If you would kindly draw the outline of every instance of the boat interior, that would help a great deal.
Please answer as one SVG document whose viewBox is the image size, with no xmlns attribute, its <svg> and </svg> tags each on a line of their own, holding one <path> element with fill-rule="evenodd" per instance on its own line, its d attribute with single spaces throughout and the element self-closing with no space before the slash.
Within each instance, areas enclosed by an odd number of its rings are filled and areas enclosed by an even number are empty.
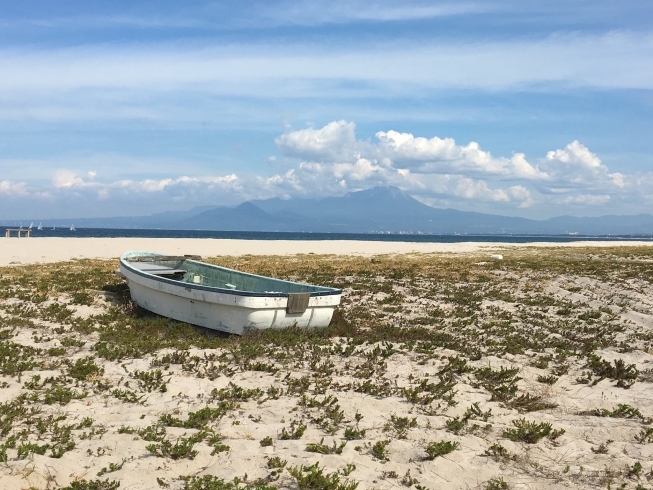
<svg viewBox="0 0 653 490">
<path fill-rule="evenodd" d="M 210 287 L 238 291 L 271 294 L 305 293 L 330 294 L 340 293 L 338 289 L 303 284 L 246 273 L 197 261 L 195 257 L 142 255 L 132 257 L 128 256 L 123 258 L 131 267 L 146 273 L 185 283 L 195 284 Z"/>
</svg>

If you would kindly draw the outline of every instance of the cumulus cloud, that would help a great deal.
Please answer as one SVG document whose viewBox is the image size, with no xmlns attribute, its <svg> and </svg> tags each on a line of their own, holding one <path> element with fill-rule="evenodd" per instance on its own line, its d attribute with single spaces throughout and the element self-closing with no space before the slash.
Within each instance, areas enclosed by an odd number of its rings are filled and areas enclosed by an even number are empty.
<svg viewBox="0 0 653 490">
<path fill-rule="evenodd" d="M 510 194 L 515 200 L 520 202 L 519 207 L 522 208 L 527 208 L 533 205 L 534 202 L 528 189 L 521 185 L 517 185 L 515 186 L 511 186 L 509 190 Z"/>
<path fill-rule="evenodd" d="M 455 192 L 456 194 L 467 199 L 471 199 L 485 201 L 491 201 L 508 202 L 510 199 L 506 191 L 502 189 L 490 189 L 486 182 L 482 181 L 477 181 L 467 178 L 459 178 Z"/>
<path fill-rule="evenodd" d="M 425 137 L 390 130 L 377 132 L 374 140 L 358 140 L 354 122 L 341 120 L 331 122 L 320 128 L 289 129 L 274 141 L 285 158 L 274 161 L 275 172 L 271 175 L 226 174 L 222 175 L 185 175 L 160 178 L 103 180 L 93 171 L 55 170 L 50 188 L 29 188 L 25 182 L 0 181 L 0 196 L 17 198 L 36 197 L 54 202 L 58 199 L 93 199 L 113 203 L 159 203 L 159 208 L 170 208 L 170 203 L 185 203 L 186 207 L 202 204 L 235 204 L 244 200 L 277 197 L 325 197 L 382 185 L 395 185 L 426 203 L 485 211 L 554 208 L 567 206 L 591 208 L 635 202 L 639 205 L 653 200 L 653 173 L 630 174 L 611 172 L 598 156 L 578 141 L 548 152 L 542 158 L 532 159 L 518 152 L 508 157 L 491 155 L 476 142 L 458 144 L 453 138 Z"/>
<path fill-rule="evenodd" d="M 275 144 L 284 155 L 316 161 L 349 161 L 356 158 L 357 143 L 355 135 L 355 123 L 341 120 L 331 122 L 319 129 L 309 128 L 288 132 L 276 138 Z"/>
<path fill-rule="evenodd" d="M 536 180 L 548 179 L 549 176 L 527 161 L 523 153 L 518 153 L 509 158 L 495 158 L 488 152 L 482 150 L 477 142 L 471 142 L 466 145 L 457 145 L 454 139 L 450 138 L 442 139 L 436 136 L 430 139 L 419 137 L 415 137 L 409 133 L 399 133 L 393 130 L 386 132 L 377 132 L 376 136 L 379 141 L 379 149 L 384 156 L 392 160 L 397 166 L 414 169 L 423 172 L 449 172 L 462 171 L 473 172 Z"/>
<path fill-rule="evenodd" d="M 26 182 L 16 182 L 5 180 L 0 181 L 0 195 L 11 196 L 28 196 L 28 188 Z"/>
<path fill-rule="evenodd" d="M 576 195 L 567 197 L 562 201 L 566 204 L 577 204 L 594 206 L 599 205 L 605 204 L 610 201 L 610 195 L 593 195 L 583 194 L 581 195 Z"/>
<path fill-rule="evenodd" d="M 63 188 L 84 187 L 86 183 L 82 178 L 76 175 L 73 171 L 62 169 L 55 171 L 53 179 L 53 185 L 57 188 Z"/>
<path fill-rule="evenodd" d="M 380 184 L 391 184 L 412 192 L 428 202 L 435 196 L 457 198 L 469 201 L 512 203 L 521 208 L 531 208 L 536 202 L 595 206 L 606 204 L 611 196 L 620 193 L 625 200 L 628 189 L 641 193 L 645 187 L 641 177 L 637 179 L 619 172 L 610 172 L 597 155 L 576 139 L 562 148 L 547 152 L 543 158 L 529 160 L 524 153 L 517 152 L 508 157 L 493 155 L 474 141 L 459 145 L 453 138 L 425 137 L 390 130 L 376 132 L 374 141 L 357 140 L 354 122 L 341 120 L 331 122 L 321 128 L 311 128 L 294 131 L 289 130 L 274 141 L 285 156 L 302 160 L 290 174 L 275 176 L 277 185 L 292 187 L 295 192 L 312 193 L 336 192 L 340 189 L 354 190 Z"/>
<path fill-rule="evenodd" d="M 602 184 L 624 187 L 624 176 L 619 173 L 610 173 L 607 167 L 601 161 L 598 156 L 590 151 L 586 146 L 575 140 L 563 148 L 548 152 L 542 164 L 546 171 L 554 177 L 554 185 L 575 186 L 582 186 Z"/>
<path fill-rule="evenodd" d="M 418 192 L 426 198 L 434 193 L 456 196 L 464 199 L 499 202 L 517 202 L 522 207 L 529 207 L 533 202 L 530 191 L 522 185 L 515 185 L 504 188 L 500 186 L 490 186 L 485 178 L 532 181 L 549 180 L 550 176 L 528 161 L 523 153 L 517 153 L 509 157 L 495 157 L 480 148 L 476 141 L 460 146 L 454 139 L 435 136 L 431 138 L 420 137 L 392 130 L 376 132 L 376 142 L 357 140 L 355 133 L 355 123 L 343 120 L 331 122 L 319 129 L 310 128 L 287 132 L 274 140 L 280 152 L 287 156 L 303 160 L 291 175 L 277 177 L 279 183 L 285 178 L 293 181 L 295 189 L 310 192 L 306 186 L 320 192 L 359 188 L 382 184 L 396 185 L 404 189 Z"/>
<path fill-rule="evenodd" d="M 419 173 L 474 173 L 532 180 L 549 180 L 549 175 L 527 161 L 523 153 L 517 153 L 511 157 L 494 158 L 489 152 L 482 150 L 477 142 L 471 142 L 466 145 L 458 145 L 453 138 L 440 138 L 436 136 L 429 139 L 391 130 L 376 132 L 377 144 L 356 139 L 354 123 L 341 120 L 331 122 L 319 129 L 311 128 L 294 131 L 289 131 L 275 139 L 276 145 L 284 155 L 316 162 L 327 162 L 340 164 L 355 163 L 362 157 L 375 160 L 380 165 L 390 165 L 399 170 L 407 169 Z"/>
</svg>

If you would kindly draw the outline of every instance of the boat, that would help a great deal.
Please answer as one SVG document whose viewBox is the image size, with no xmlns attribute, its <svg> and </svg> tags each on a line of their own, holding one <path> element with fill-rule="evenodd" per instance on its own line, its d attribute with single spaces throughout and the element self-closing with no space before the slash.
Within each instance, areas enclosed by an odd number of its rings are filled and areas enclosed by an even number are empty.
<svg viewBox="0 0 653 490">
<path fill-rule="evenodd" d="M 37 228 L 37 230 L 41 231 L 42 229 L 43 231 L 43 228 L 41 223 L 40 222 Z"/>
<path fill-rule="evenodd" d="M 31 222 L 28 228 L 30 231 L 33 227 L 33 222 Z"/>
<path fill-rule="evenodd" d="M 76 231 L 75 226 L 74 228 L 74 223 L 72 226 L 71 224 L 70 231 Z"/>
<path fill-rule="evenodd" d="M 120 268 L 115 273 L 127 281 L 132 299 L 137 305 L 156 314 L 187 323 L 239 335 L 262 329 L 296 326 L 308 328 L 329 326 L 335 308 L 340 304 L 342 290 L 334 288 L 304 284 L 247 273 L 202 262 L 199 256 L 170 256 L 149 252 L 129 251 L 120 256 Z"/>
</svg>

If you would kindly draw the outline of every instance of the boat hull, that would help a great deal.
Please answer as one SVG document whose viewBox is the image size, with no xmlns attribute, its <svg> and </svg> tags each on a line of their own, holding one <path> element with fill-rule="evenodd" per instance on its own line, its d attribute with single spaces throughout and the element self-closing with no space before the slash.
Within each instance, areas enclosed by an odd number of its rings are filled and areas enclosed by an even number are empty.
<svg viewBox="0 0 653 490">
<path fill-rule="evenodd" d="M 191 284 L 168 280 L 135 271 L 121 259 L 120 271 L 128 283 L 132 300 L 139 306 L 154 313 L 180 321 L 208 328 L 235 334 L 242 334 L 260 329 L 296 326 L 307 328 L 324 327 L 329 325 L 335 308 L 340 302 L 341 294 L 309 296 L 307 309 L 301 313 L 288 313 L 288 296 L 246 295 L 210 288 L 200 288 Z"/>
</svg>

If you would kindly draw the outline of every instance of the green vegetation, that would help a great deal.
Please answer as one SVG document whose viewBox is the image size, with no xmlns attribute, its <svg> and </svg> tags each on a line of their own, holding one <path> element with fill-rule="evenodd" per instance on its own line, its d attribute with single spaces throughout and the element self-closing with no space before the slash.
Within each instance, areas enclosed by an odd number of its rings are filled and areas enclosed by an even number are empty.
<svg viewBox="0 0 653 490">
<path fill-rule="evenodd" d="M 390 444 L 390 440 L 382 440 L 376 442 L 372 447 L 372 454 L 377 458 L 381 460 L 388 460 L 387 450 L 387 446 Z"/>
<path fill-rule="evenodd" d="M 528 421 L 524 418 L 511 421 L 514 427 L 503 431 L 503 436 L 511 440 L 521 442 L 532 444 L 536 443 L 541 439 L 546 437 L 553 441 L 565 433 L 564 429 L 553 429 L 551 423 L 538 423 Z"/>
<path fill-rule="evenodd" d="M 558 463 L 567 440 L 581 437 L 574 428 L 561 440 L 564 431 L 534 418 L 543 409 L 549 422 L 559 415 L 601 417 L 612 426 L 628 429 L 618 444 L 632 457 L 653 441 L 649 409 L 628 391 L 609 408 L 570 413 L 551 401 L 570 386 L 597 399 L 608 384 L 625 389 L 653 381 L 652 370 L 640 361 L 653 351 L 653 333 L 621 313 L 650 314 L 653 280 L 653 248 L 510 249 L 503 261 L 489 262 L 480 256 L 412 255 L 367 258 L 305 255 L 292 257 L 220 257 L 210 261 L 249 272 L 344 288 L 345 294 L 329 328 L 314 330 L 296 328 L 260 331 L 241 337 L 221 335 L 150 314 L 131 304 L 126 286 L 114 275 L 116 261 L 73 261 L 62 264 L 0 267 L 0 463 L 12 469 L 65 456 L 106 458 L 92 462 L 88 475 L 125 474 L 127 466 L 102 439 L 108 433 L 140 448 L 141 454 L 167 459 L 166 465 L 197 464 L 210 454 L 218 463 L 232 447 L 250 444 L 266 456 L 264 478 L 227 481 L 211 476 L 158 479 L 161 488 L 183 484 L 189 490 L 234 490 L 284 488 L 354 489 L 358 483 L 345 480 L 355 469 L 345 458 L 354 450 L 387 462 L 390 445 L 399 452 L 404 444 L 441 439 L 446 433 L 461 440 L 421 443 L 427 460 L 440 457 L 463 446 L 456 459 L 472 452 L 465 442 L 470 435 L 484 441 L 489 464 L 502 464 L 536 482 L 560 482 L 569 486 L 617 487 L 648 475 L 634 460 L 603 471 L 584 471 Z M 499 442 L 501 437 L 527 444 L 546 443 L 547 450 L 557 454 L 548 466 L 529 460 L 527 453 L 511 454 Z M 382 478 L 397 478 L 393 483 L 425 489 L 410 473 L 419 477 L 417 462 L 391 462 Z M 329 471 L 317 465 L 287 468 L 287 448 L 306 448 L 306 458 L 328 455 Z M 621 456 L 609 442 L 592 441 L 582 458 Z M 80 480 L 67 487 L 77 490 L 116 490 L 117 480 Z M 365 418 L 354 408 L 392 403 L 385 416 Z M 95 416 L 120 411 L 135 415 L 104 427 Z M 192 395 L 178 388 L 180 379 L 185 386 L 212 382 L 211 388 Z M 256 430 L 259 423 L 279 424 L 276 439 Z M 476 486 L 492 489 L 509 488 L 503 479 L 493 479 Z M 457 405 L 472 390 L 478 401 L 466 407 Z M 236 446 L 224 437 L 225 426 L 238 433 Z M 78 305 L 92 306 L 90 317 L 79 315 Z M 97 421 L 84 418 L 86 405 Z M 530 415 L 512 421 L 516 413 Z M 48 474 L 42 465 L 34 473 Z M 42 487 L 57 485 L 43 480 Z"/>
<path fill-rule="evenodd" d="M 273 440 L 272 438 L 268 436 L 260 440 L 260 443 L 261 447 L 265 447 L 272 446 L 273 444 Z"/>
<path fill-rule="evenodd" d="M 181 437 L 176 440 L 174 444 L 170 441 L 166 439 L 157 444 L 151 444 L 146 446 L 146 449 L 151 453 L 158 457 L 166 457 L 174 460 L 183 459 L 193 459 L 198 453 L 198 451 L 193 449 L 194 445 L 198 441 L 196 437 L 185 438 Z"/>
<path fill-rule="evenodd" d="M 323 454 L 342 454 L 342 452 L 348 441 L 344 441 L 338 445 L 334 439 L 332 446 L 330 446 L 323 444 L 324 440 L 323 437 L 319 443 L 309 443 L 306 447 L 306 451 L 318 453 Z"/>
<path fill-rule="evenodd" d="M 285 426 L 279 436 L 279 440 L 293 440 L 300 439 L 304 433 L 307 428 L 307 426 L 297 420 L 292 420 L 288 429 Z"/>
<path fill-rule="evenodd" d="M 91 481 L 83 480 L 75 481 L 68 486 L 61 489 L 62 490 L 117 490 L 120 486 L 120 482 L 114 480 L 110 481 L 107 479 L 105 480 L 89 480 Z"/>
<path fill-rule="evenodd" d="M 506 483 L 502 477 L 497 477 L 499 478 L 494 478 L 488 481 L 485 487 L 485 490 L 507 490 L 511 487 Z"/>
<path fill-rule="evenodd" d="M 290 468 L 289 472 L 296 481 L 297 488 L 304 490 L 355 490 L 359 483 L 347 480 L 341 482 L 340 475 L 336 472 L 329 474 L 324 473 L 324 469 L 319 467 L 319 462 L 309 466 L 303 466 Z"/>
<path fill-rule="evenodd" d="M 438 442 L 433 442 L 428 445 L 425 450 L 427 454 L 427 459 L 431 460 L 445 455 L 453 451 L 458 448 L 460 444 L 458 442 L 446 441 L 440 441 Z"/>
<path fill-rule="evenodd" d="M 241 484 L 238 480 L 231 482 L 227 481 L 212 475 L 186 477 L 184 483 L 183 490 L 277 490 L 277 488 L 266 484 L 262 482 L 258 482 L 251 484 Z"/>
</svg>

